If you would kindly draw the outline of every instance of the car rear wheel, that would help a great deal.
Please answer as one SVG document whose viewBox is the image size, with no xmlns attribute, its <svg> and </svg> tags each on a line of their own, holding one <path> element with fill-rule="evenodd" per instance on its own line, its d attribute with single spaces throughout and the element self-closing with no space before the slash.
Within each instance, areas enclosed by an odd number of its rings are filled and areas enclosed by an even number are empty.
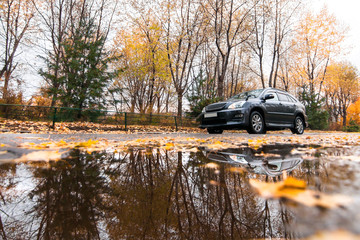
<svg viewBox="0 0 360 240">
<path fill-rule="evenodd" d="M 218 129 L 214 128 L 216 129 L 212 128 L 207 128 L 208 133 L 211 134 L 222 134 L 223 133 L 223 129 Z"/>
<path fill-rule="evenodd" d="M 264 119 L 261 113 L 255 111 L 251 113 L 250 117 L 250 121 L 249 123 L 250 125 L 248 129 L 248 133 L 253 134 L 262 134 L 266 133 Z"/>
<path fill-rule="evenodd" d="M 291 130 L 293 134 L 302 134 L 304 133 L 305 125 L 303 119 L 299 116 L 298 115 L 295 119 L 294 126 L 295 127 L 291 129 Z"/>
</svg>

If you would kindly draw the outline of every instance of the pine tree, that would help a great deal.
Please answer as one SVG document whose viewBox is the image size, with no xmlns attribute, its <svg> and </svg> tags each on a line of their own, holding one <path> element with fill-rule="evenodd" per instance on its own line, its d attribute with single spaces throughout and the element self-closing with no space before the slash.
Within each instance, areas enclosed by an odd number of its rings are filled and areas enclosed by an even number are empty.
<svg viewBox="0 0 360 240">
<path fill-rule="evenodd" d="M 79 109 L 78 117 L 80 117 L 82 108 L 95 108 L 100 109 L 104 107 L 105 103 L 105 89 L 111 79 L 112 75 L 108 70 L 108 64 L 110 60 L 106 55 L 104 48 L 105 38 L 99 34 L 98 29 L 93 19 L 85 17 L 79 20 L 77 26 L 72 26 L 72 31 L 68 33 L 62 44 L 63 55 L 57 65 L 53 58 L 47 59 L 47 72 L 42 71 L 39 73 L 51 83 L 48 92 L 51 96 L 56 96 L 62 107 L 71 107 Z M 56 71 L 57 75 L 52 74 Z"/>
</svg>

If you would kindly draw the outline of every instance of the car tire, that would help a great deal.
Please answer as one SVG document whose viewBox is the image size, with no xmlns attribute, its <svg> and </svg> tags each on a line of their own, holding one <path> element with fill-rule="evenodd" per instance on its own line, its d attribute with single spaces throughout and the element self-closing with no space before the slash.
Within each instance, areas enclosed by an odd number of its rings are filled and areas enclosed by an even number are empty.
<svg viewBox="0 0 360 240">
<path fill-rule="evenodd" d="M 261 113 L 257 112 L 259 111 L 255 111 L 251 113 L 249 121 L 249 128 L 247 129 L 248 133 L 253 134 L 265 134 L 266 132 L 264 119 Z"/>
<path fill-rule="evenodd" d="M 222 134 L 223 133 L 223 129 L 209 128 L 207 128 L 208 133 L 211 134 Z"/>
<path fill-rule="evenodd" d="M 294 134 L 298 134 L 300 135 L 304 133 L 305 125 L 304 120 L 299 116 L 298 115 L 295 119 L 294 124 L 294 128 L 291 128 L 292 133 Z"/>
</svg>

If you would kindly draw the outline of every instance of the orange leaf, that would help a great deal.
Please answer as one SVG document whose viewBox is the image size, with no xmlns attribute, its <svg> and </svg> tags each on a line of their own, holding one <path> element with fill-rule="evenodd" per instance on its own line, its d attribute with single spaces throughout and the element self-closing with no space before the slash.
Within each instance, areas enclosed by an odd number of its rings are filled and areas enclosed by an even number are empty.
<svg viewBox="0 0 360 240">
<path fill-rule="evenodd" d="M 289 178 L 282 182 L 270 183 L 262 182 L 258 180 L 254 179 L 250 179 L 250 185 L 255 188 L 260 195 L 265 198 L 276 198 L 274 199 L 283 198 L 288 199 L 310 207 L 316 206 L 326 208 L 335 208 L 351 202 L 352 201 L 350 197 L 339 195 L 328 195 L 323 193 L 305 189 L 307 184 L 303 181 L 293 178 Z"/>
</svg>

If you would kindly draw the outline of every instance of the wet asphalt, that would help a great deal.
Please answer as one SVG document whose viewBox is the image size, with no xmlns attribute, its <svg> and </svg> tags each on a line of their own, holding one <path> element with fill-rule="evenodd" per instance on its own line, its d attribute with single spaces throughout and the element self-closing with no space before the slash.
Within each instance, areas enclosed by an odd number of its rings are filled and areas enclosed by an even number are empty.
<svg viewBox="0 0 360 240">
<path fill-rule="evenodd" d="M 90 139 L 95 140 L 99 140 L 103 139 L 115 141 L 126 141 L 138 139 L 153 138 L 167 138 L 186 137 L 204 139 L 211 139 L 216 138 L 220 140 L 223 138 L 234 138 L 238 137 L 247 138 L 251 139 L 252 138 L 271 136 L 277 136 L 288 137 L 295 136 L 289 131 L 282 131 L 284 132 L 269 133 L 262 135 L 251 134 L 243 133 L 234 133 L 230 132 L 221 134 L 192 133 L 162 133 L 156 132 L 124 134 L 113 134 L 109 133 L 101 134 L 88 134 L 84 133 L 62 134 L 32 134 L 16 133 L 12 134 L 10 133 L 0 134 L 0 144 L 4 144 L 10 147 L 16 147 L 20 144 L 27 142 L 37 143 L 41 143 L 51 141 L 58 141 L 62 140 L 67 141 L 86 141 Z M 334 133 L 305 132 L 302 136 L 329 136 L 333 135 L 339 136 L 348 135 L 349 133 L 340 132 Z M 351 133 L 359 136 L 360 136 L 360 133 Z"/>
</svg>

